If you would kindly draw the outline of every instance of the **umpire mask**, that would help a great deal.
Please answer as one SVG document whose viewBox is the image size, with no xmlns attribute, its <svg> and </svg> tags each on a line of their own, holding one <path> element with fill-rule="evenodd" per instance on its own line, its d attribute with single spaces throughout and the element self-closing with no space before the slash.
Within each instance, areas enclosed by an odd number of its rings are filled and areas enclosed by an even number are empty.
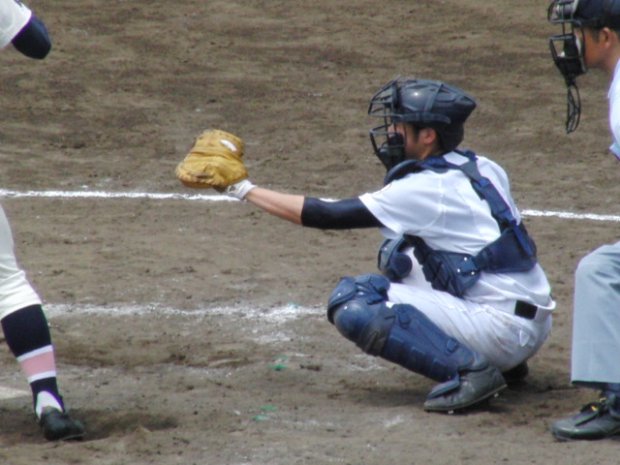
<svg viewBox="0 0 620 465">
<path fill-rule="evenodd" d="M 575 33 L 575 29 L 585 28 L 600 29 L 607 27 L 613 30 L 620 30 L 620 0 L 553 0 L 548 9 L 548 19 L 550 23 L 561 25 L 561 34 L 552 36 L 549 40 L 551 52 L 554 62 L 564 78 L 567 88 L 567 101 L 566 132 L 570 133 L 577 129 L 580 120 L 581 104 L 576 78 L 588 71 L 585 62 L 585 47 L 579 36 Z"/>
<path fill-rule="evenodd" d="M 582 41 L 575 32 L 575 27 L 581 27 L 580 23 L 576 22 L 575 15 L 580 0 L 554 0 L 548 7 L 548 21 L 553 24 L 560 24 L 562 29 L 561 34 L 551 36 L 549 40 L 550 51 L 555 64 L 564 78 L 567 88 L 566 132 L 570 133 L 576 130 L 579 124 L 581 111 L 581 105 L 579 92 L 576 82 L 578 76 L 586 73 L 587 69 L 584 59 L 584 49 Z"/>
</svg>

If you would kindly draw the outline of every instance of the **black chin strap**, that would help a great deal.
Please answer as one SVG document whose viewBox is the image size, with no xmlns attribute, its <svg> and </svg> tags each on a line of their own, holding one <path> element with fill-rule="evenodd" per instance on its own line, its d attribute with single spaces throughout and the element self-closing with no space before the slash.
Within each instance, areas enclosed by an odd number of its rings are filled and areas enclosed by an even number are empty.
<svg viewBox="0 0 620 465">
<path fill-rule="evenodd" d="M 566 133 L 568 134 L 576 130 L 580 122 L 581 104 L 579 89 L 574 81 L 571 83 L 567 83 L 567 103 L 566 126 Z"/>
</svg>

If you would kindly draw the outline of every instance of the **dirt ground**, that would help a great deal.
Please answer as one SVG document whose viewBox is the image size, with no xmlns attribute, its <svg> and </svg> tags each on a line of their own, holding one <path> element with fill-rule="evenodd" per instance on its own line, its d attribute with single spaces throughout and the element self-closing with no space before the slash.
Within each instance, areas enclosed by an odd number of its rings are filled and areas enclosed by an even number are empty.
<svg viewBox="0 0 620 465">
<path fill-rule="evenodd" d="M 573 271 L 580 256 L 618 236 L 613 222 L 526 217 L 558 302 L 553 332 L 540 353 L 530 361 L 531 375 L 520 388 L 507 390 L 487 408 L 453 416 L 424 413 L 422 403 L 433 382 L 360 352 L 323 317 L 327 296 L 341 276 L 375 271 L 378 231 L 330 232 L 299 229 L 237 202 L 110 198 L 16 197 L 5 195 L 1 202 L 12 223 L 18 256 L 46 303 L 57 353 L 60 384 L 70 410 L 88 426 L 88 436 L 82 442 L 46 443 L 34 422 L 27 395 L 0 400 L 0 462 L 10 464 L 290 465 L 295 464 L 617 464 L 617 441 L 558 444 L 547 431 L 551 421 L 574 411 L 595 394 L 569 386 Z M 44 62 L 31 61 L 10 49 L 1 54 L 0 107 L 1 188 L 11 191 L 191 193 L 174 178 L 174 168 L 201 129 L 219 127 L 245 138 L 248 169 L 254 183 L 291 192 L 326 197 L 348 197 L 380 187 L 385 172 L 371 151 L 367 133 L 372 123 L 366 114 L 369 98 L 382 84 L 399 75 L 442 79 L 465 88 L 480 104 L 469 121 L 464 145 L 498 160 L 511 175 L 513 192 L 522 209 L 617 214 L 617 166 L 608 148 L 606 77 L 593 72 L 580 80 L 584 108 L 581 128 L 569 137 L 564 134 L 565 89 L 548 53 L 547 37 L 556 31 L 546 21 L 546 0 L 386 0 L 277 0 L 163 1 L 145 0 L 34 0 L 28 3 L 48 25 L 55 47 Z M 7 348 L 0 352 L 0 387 L 26 391 L 28 387 Z"/>
</svg>

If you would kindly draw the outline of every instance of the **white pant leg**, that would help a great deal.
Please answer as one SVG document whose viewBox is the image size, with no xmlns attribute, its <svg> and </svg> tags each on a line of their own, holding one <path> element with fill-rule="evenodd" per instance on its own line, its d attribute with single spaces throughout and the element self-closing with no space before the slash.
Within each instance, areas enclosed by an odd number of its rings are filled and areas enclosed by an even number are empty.
<svg viewBox="0 0 620 465">
<path fill-rule="evenodd" d="M 2 208 L 0 206 L 0 319 L 15 311 L 31 305 L 40 304 L 41 302 L 40 298 L 27 279 L 24 271 L 20 269 L 15 256 L 13 239 L 9 223 Z"/>
<path fill-rule="evenodd" d="M 546 340 L 551 328 L 551 316 L 541 322 L 525 319 L 497 309 L 487 304 L 478 304 L 457 298 L 448 293 L 434 290 L 425 282 L 417 286 L 392 283 L 388 292 L 389 302 L 410 304 L 422 312 L 448 335 L 453 337 L 471 349 L 486 357 L 494 365 L 502 371 L 506 371 L 533 356 Z M 510 305 L 514 307 L 514 302 L 505 302 L 500 305 Z"/>
<path fill-rule="evenodd" d="M 6 47 L 24 27 L 28 22 L 32 15 L 31 10 L 21 2 L 17 2 L 13 0 L 0 0 L 0 49 Z"/>
<path fill-rule="evenodd" d="M 618 358 L 620 351 L 620 242 L 610 245 L 604 245 L 581 259 L 575 274 L 574 309 L 571 367 L 571 377 L 573 382 L 596 387 L 597 383 L 620 383 L 620 365 Z"/>
</svg>

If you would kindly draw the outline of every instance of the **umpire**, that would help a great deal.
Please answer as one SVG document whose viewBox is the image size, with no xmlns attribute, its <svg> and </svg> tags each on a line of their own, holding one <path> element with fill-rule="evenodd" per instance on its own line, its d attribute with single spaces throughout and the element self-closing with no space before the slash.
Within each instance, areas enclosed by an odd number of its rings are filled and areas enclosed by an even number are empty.
<svg viewBox="0 0 620 465">
<path fill-rule="evenodd" d="M 582 258 L 575 272 L 573 332 L 572 342 L 571 373 L 572 382 L 576 385 L 595 389 L 601 392 L 599 399 L 584 406 L 578 414 L 555 422 L 552 426 L 552 432 L 559 440 L 576 439 L 600 439 L 620 434 L 620 365 L 618 357 L 620 353 L 620 241 L 614 244 L 604 245 Z M 568 109 L 567 132 L 576 129 L 579 120 L 580 104 L 575 79 L 590 68 L 600 69 L 610 77 L 611 82 L 608 93 L 609 103 L 609 119 L 613 142 L 609 150 L 620 160 L 620 0 L 555 0 L 549 5 L 548 16 L 551 23 L 561 25 L 563 33 L 550 38 L 552 55 L 568 86 Z"/>
</svg>

